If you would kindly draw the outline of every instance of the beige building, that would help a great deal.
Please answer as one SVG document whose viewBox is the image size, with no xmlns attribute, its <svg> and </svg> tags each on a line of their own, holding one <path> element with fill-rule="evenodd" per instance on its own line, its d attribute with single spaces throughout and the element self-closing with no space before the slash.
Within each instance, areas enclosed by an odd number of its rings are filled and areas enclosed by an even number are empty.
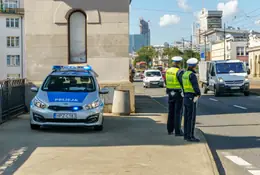
<svg viewBox="0 0 260 175">
<path fill-rule="evenodd" d="M 106 99 L 109 113 L 111 106 L 114 87 L 130 90 L 131 96 L 131 111 L 134 112 L 134 87 L 129 81 L 129 57 L 128 53 L 129 41 L 129 6 L 130 0 L 39 0 L 24 0 L 25 18 L 25 36 L 26 40 L 25 49 L 26 54 L 25 75 L 28 80 L 35 84 L 40 84 L 51 71 L 52 65 L 83 64 L 88 64 L 92 66 L 99 75 L 98 79 L 101 86 L 111 87 L 110 97 Z"/>
<path fill-rule="evenodd" d="M 249 46 L 248 50 L 249 54 L 249 65 L 251 72 L 251 76 L 254 77 L 260 77 L 260 35 L 256 35 L 250 34 L 249 39 Z"/>
<path fill-rule="evenodd" d="M 248 62 L 248 53 L 246 47 L 247 49 L 247 40 L 248 39 L 244 38 L 237 39 L 233 37 L 227 37 L 225 43 L 223 42 L 225 41 L 219 41 L 211 44 L 211 60 L 234 60 L 239 60 L 244 62 Z"/>
</svg>

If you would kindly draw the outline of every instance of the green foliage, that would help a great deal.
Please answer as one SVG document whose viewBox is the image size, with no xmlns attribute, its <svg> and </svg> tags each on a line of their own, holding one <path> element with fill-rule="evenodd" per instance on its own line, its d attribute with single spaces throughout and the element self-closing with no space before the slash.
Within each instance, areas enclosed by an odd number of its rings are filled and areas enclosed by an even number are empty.
<svg viewBox="0 0 260 175">
<path fill-rule="evenodd" d="M 141 48 L 137 51 L 138 57 L 135 59 L 134 64 L 135 66 L 137 61 L 138 62 L 143 61 L 147 63 L 148 66 L 149 64 L 152 60 L 153 58 L 158 56 L 158 52 L 156 52 L 156 50 L 151 46 L 146 46 Z"/>
<path fill-rule="evenodd" d="M 200 54 L 197 52 L 192 51 L 194 50 L 185 50 L 183 54 L 178 48 L 174 47 L 172 48 L 165 48 L 163 54 L 164 56 L 168 56 L 169 60 L 169 67 L 173 66 L 172 65 L 172 61 L 171 58 L 175 56 L 179 56 L 183 57 L 183 62 L 184 68 L 187 68 L 186 63 L 186 62 L 188 59 L 193 57 L 198 59 L 199 61 L 200 59 Z"/>
</svg>

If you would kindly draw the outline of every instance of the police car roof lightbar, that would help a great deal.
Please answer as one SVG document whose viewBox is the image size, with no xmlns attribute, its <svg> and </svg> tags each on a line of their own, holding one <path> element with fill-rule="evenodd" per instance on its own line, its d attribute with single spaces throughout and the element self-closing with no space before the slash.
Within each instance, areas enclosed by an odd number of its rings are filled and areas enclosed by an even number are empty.
<svg viewBox="0 0 260 175">
<path fill-rule="evenodd" d="M 52 71 L 92 71 L 92 67 L 88 65 L 86 66 L 66 66 L 54 65 L 52 69 L 54 70 Z"/>
<path fill-rule="evenodd" d="M 98 77 L 98 74 L 94 71 L 90 65 L 82 66 L 68 66 L 54 65 L 52 68 L 52 69 L 54 72 L 59 71 L 86 71 L 94 74 L 94 76 Z"/>
</svg>

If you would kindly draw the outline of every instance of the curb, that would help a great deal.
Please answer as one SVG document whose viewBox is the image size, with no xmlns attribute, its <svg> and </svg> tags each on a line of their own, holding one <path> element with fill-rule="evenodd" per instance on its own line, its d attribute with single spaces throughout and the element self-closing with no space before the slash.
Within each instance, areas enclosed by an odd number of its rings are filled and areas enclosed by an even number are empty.
<svg viewBox="0 0 260 175">
<path fill-rule="evenodd" d="M 205 136 L 203 131 L 201 129 L 197 128 L 196 129 L 197 131 L 201 137 L 200 136 L 201 140 L 202 140 L 206 143 L 204 144 L 207 151 L 208 155 L 210 159 L 212 170 L 214 174 L 215 175 L 220 175 L 218 169 L 214 158 L 208 144 Z"/>
</svg>

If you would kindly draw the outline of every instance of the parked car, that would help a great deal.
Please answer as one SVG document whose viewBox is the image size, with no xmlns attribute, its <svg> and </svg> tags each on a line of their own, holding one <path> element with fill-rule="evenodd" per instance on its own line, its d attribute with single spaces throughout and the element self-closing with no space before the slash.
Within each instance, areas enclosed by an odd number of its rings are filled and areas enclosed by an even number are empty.
<svg viewBox="0 0 260 175">
<path fill-rule="evenodd" d="M 144 73 L 143 83 L 143 87 L 146 88 L 148 88 L 154 86 L 160 87 L 164 87 L 164 80 L 162 76 L 162 74 L 160 70 L 146 70 Z"/>
<path fill-rule="evenodd" d="M 46 78 L 40 88 L 34 87 L 30 89 L 38 94 L 32 99 L 30 107 L 30 125 L 32 130 L 40 129 L 41 126 L 73 126 L 94 127 L 95 130 L 100 131 L 103 129 L 103 114 L 104 102 L 102 98 L 101 94 L 105 94 L 109 93 L 107 88 L 101 89 L 100 88 L 94 73 L 90 67 L 64 66 L 54 66 L 52 71 Z"/>
</svg>

